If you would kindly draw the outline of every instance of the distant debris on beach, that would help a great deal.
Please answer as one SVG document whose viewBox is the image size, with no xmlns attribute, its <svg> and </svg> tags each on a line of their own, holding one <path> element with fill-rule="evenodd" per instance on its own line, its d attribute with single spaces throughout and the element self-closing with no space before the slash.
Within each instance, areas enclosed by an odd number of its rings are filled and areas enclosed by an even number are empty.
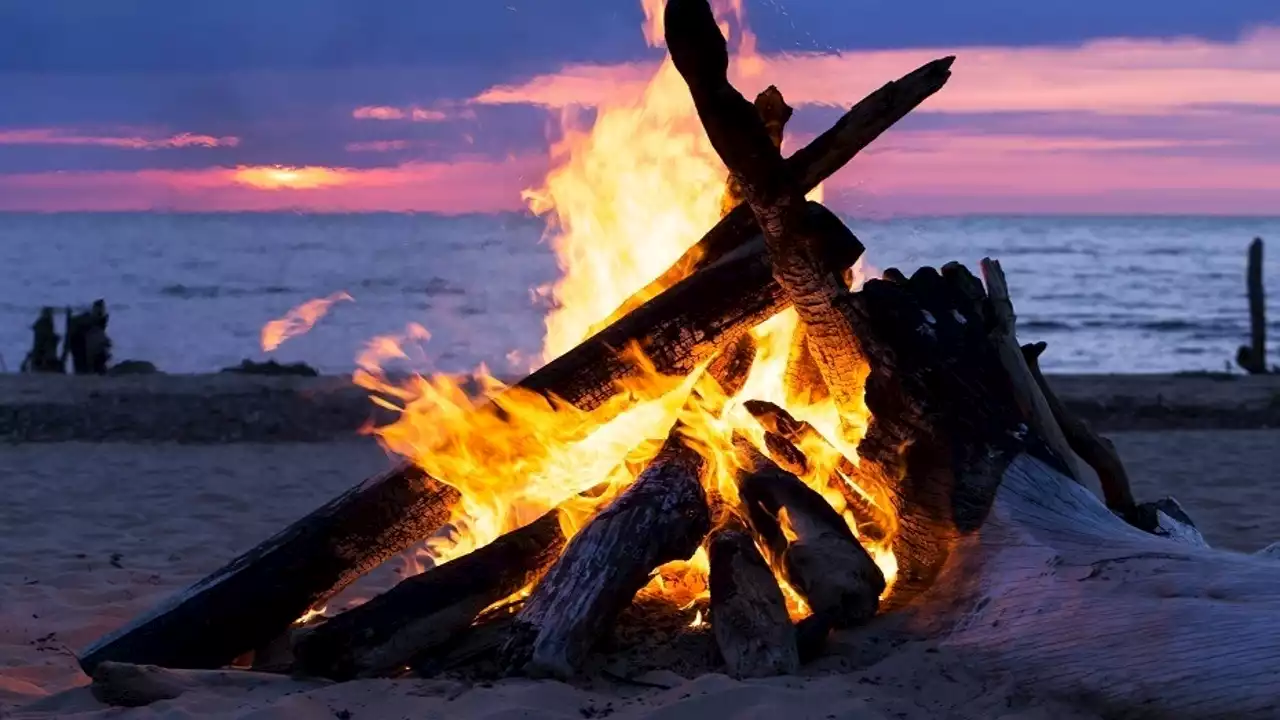
<svg viewBox="0 0 1280 720">
<path fill-rule="evenodd" d="M 252 375 L 284 376 L 317 377 L 320 372 L 306 363 L 301 362 L 282 364 L 274 360 L 261 362 L 244 359 L 239 366 L 233 366 L 222 369 L 222 373 L 234 373 Z"/>
</svg>

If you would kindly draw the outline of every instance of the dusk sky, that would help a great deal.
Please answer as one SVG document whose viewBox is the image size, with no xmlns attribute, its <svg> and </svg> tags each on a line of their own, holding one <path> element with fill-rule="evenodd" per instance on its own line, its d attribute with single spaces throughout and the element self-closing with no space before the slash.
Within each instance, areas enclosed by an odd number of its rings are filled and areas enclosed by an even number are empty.
<svg viewBox="0 0 1280 720">
<path fill-rule="evenodd" d="M 165 0 L 0 0 L 0 210 L 263 210 L 492 212 L 522 210 L 521 189 L 537 183 L 547 168 L 548 135 L 562 107 L 637 93 L 663 54 L 645 44 L 639 0 L 366 0 L 222 0 L 200 3 Z M 845 213 L 880 215 L 1004 212 L 1280 214 L 1280 3 L 1275 0 L 963 0 L 746 0 L 746 16 L 766 60 L 764 75 L 799 109 L 790 130 L 802 139 L 820 131 L 867 92 L 937 56 L 958 55 L 951 84 L 827 184 L 827 202 Z M 261 165 L 309 168 L 285 179 Z"/>
</svg>

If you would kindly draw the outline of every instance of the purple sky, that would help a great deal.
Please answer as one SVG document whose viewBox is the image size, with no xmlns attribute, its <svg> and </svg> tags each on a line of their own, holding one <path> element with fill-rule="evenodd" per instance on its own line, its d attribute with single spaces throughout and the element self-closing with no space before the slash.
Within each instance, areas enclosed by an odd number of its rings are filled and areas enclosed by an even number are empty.
<svg viewBox="0 0 1280 720">
<path fill-rule="evenodd" d="M 538 183 L 547 166 L 548 130 L 565 103 L 589 104 L 640 88 L 662 53 L 645 45 L 638 1 L 565 0 L 441 3 L 416 1 L 240 0 L 195 4 L 153 0 L 51 0 L 0 4 L 0 209 L 357 210 L 499 211 L 521 209 L 520 189 Z M 818 132 L 867 91 L 943 53 L 958 54 L 953 83 L 827 185 L 827 201 L 842 210 L 868 214 L 997 212 L 1280 213 L 1280 4 L 1270 0 L 1151 0 L 1047 2 L 925 0 L 908 4 L 885 0 L 748 2 L 747 18 L 766 60 L 760 81 L 776 83 L 799 110 L 791 128 L 796 141 Z M 258 166 L 300 167 L 291 175 L 263 174 Z"/>
</svg>

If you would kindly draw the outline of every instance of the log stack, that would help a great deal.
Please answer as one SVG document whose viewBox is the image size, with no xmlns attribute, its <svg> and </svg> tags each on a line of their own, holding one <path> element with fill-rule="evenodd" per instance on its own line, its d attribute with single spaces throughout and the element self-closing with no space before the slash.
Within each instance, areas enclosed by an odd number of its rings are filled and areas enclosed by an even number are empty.
<svg viewBox="0 0 1280 720">
<path fill-rule="evenodd" d="M 661 372 L 683 378 L 703 368 L 724 390 L 739 389 L 749 329 L 785 307 L 795 307 L 803 324 L 803 347 L 792 352 L 811 391 L 827 393 L 846 418 L 871 414 L 856 457 L 843 458 L 829 482 L 843 487 L 851 478 L 891 504 L 848 498 L 848 519 L 796 475 L 811 469 L 801 449 L 816 431 L 774 404 L 747 403 L 763 430 L 763 443 L 733 438 L 733 487 L 708 484 L 724 457 L 707 451 L 682 419 L 629 486 L 602 506 L 567 540 L 556 510 L 488 545 L 407 580 L 378 598 L 297 634 L 293 671 L 337 679 L 432 672 L 479 660 L 497 661 L 509 672 L 566 678 L 589 672 L 592 653 L 659 567 L 707 548 L 712 635 L 726 671 L 740 678 L 794 672 L 834 628 L 848 632 L 891 612 L 911 634 L 959 649 L 977 665 L 1013 675 L 1032 692 L 1083 699 L 1109 717 L 1274 717 L 1280 698 L 1271 680 L 1280 652 L 1280 580 L 1272 561 L 1175 544 L 1144 524 L 1121 469 L 1108 468 L 1107 507 L 1078 483 L 1075 452 L 1092 464 L 1116 462 L 1065 415 L 1035 365 L 1041 348 L 1017 346 L 1011 301 L 997 263 L 984 263 L 985 283 L 956 263 L 907 275 L 894 271 L 851 292 L 845 274 L 862 247 L 838 218 L 802 196 L 947 81 L 952 58 L 937 60 L 874 93 L 807 147 L 784 161 L 764 113 L 729 85 L 727 47 L 706 0 L 669 0 L 665 9 L 666 44 L 742 200 L 659 285 L 637 292 L 594 336 L 516 385 L 585 411 L 614 403 L 619 380 L 638 372 L 619 350 L 637 343 Z M 447 482 L 405 466 L 352 490 L 81 655 L 86 671 L 120 662 L 214 669 L 289 632 L 293 621 L 375 564 L 440 528 L 458 497 Z M 863 542 L 887 543 L 898 567 L 891 586 Z M 1168 503 L 1153 512 L 1159 518 L 1186 515 Z M 792 591 L 806 607 L 788 607 Z"/>
</svg>

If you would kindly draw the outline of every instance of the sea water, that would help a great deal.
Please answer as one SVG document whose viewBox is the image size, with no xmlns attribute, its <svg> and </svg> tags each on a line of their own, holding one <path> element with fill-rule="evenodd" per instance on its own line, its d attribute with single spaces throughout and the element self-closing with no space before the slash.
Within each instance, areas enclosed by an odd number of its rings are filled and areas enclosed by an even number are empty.
<svg viewBox="0 0 1280 720">
<path fill-rule="evenodd" d="M 15 372 L 30 345 L 30 326 L 42 306 L 84 306 L 99 297 L 107 300 L 115 359 L 147 359 L 166 372 L 210 372 L 248 358 L 266 359 L 259 347 L 261 326 L 307 300 L 346 291 L 354 300 L 337 304 L 308 334 L 290 340 L 269 356 L 284 362 L 304 361 L 327 373 L 350 373 L 361 350 L 372 337 L 402 333 L 410 322 L 426 327 L 431 339 L 414 347 L 408 364 L 419 371 L 470 371 L 483 362 L 498 375 L 518 373 L 539 361 L 547 299 L 536 290 L 555 281 L 560 272 L 539 219 L 517 215 L 445 217 L 421 214 L 317 215 L 293 214 L 0 214 L 0 353 L 6 370 Z M 1043 367 L 1056 372 L 1154 372 L 1226 369 L 1249 334 L 1244 272 L 1247 246 L 1254 236 L 1275 239 L 1263 271 L 1280 298 L 1280 219 L 1187 217 L 973 217 L 846 221 L 868 248 L 866 260 L 877 269 L 895 266 L 909 273 L 917 266 L 959 260 L 974 269 L 984 255 L 1000 259 L 1010 281 L 1021 341 L 1048 340 Z M 1270 302 L 1270 358 L 1280 364 L 1280 307 Z"/>
</svg>

